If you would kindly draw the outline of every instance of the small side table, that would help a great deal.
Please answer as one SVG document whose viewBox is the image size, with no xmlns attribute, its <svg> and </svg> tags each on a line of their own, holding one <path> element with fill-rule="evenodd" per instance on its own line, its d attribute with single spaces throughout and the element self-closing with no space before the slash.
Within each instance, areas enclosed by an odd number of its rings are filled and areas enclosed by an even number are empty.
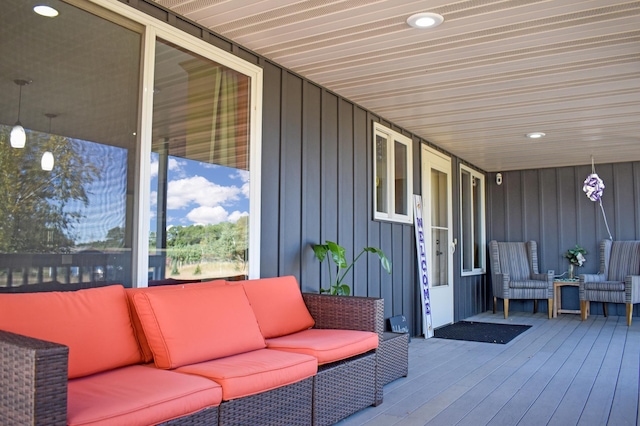
<svg viewBox="0 0 640 426">
<path fill-rule="evenodd" d="M 556 318 L 559 313 L 561 314 L 566 313 L 579 314 L 582 312 L 578 309 L 576 310 L 568 309 L 562 309 L 561 295 L 561 291 L 562 287 L 566 286 L 579 287 L 579 279 L 558 279 L 554 281 L 554 293 L 553 314 L 553 318 Z"/>
</svg>

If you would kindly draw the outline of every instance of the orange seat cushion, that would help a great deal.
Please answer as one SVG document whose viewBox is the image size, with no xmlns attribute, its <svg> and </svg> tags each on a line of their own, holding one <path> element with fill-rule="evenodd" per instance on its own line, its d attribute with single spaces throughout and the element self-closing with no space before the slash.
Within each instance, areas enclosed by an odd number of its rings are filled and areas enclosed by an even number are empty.
<svg viewBox="0 0 640 426">
<path fill-rule="evenodd" d="M 263 335 L 266 339 L 286 335 L 310 328 L 315 323 L 304 302 L 296 278 L 292 276 L 276 277 L 243 281 L 242 284 L 245 289 Z"/>
<path fill-rule="evenodd" d="M 183 287 L 162 291 L 139 292 L 134 295 L 133 300 L 157 367 L 167 369 L 197 363 L 266 347 L 255 317 L 242 287 L 238 286 L 210 286 L 188 285 Z"/>
<path fill-rule="evenodd" d="M 76 291 L 17 294 L 0 294 L 0 329 L 69 346 L 68 378 L 75 378 L 133 364 L 142 362 L 142 358 L 132 325 L 126 296 L 122 285 L 103 287 Z"/>
<path fill-rule="evenodd" d="M 222 386 L 223 400 L 230 400 L 247 396 L 270 390 L 286 385 L 291 384 L 315 375 L 317 371 L 317 359 L 307 355 L 264 349 L 255 351 L 182 367 L 175 371 L 206 377 L 213 380 Z"/>
<path fill-rule="evenodd" d="M 176 286 L 166 285 L 168 286 L 163 286 L 139 288 L 126 288 L 125 290 L 128 299 L 132 322 L 134 329 L 143 357 L 143 362 L 148 363 L 153 361 L 153 354 L 145 336 L 141 323 L 133 302 L 133 296 L 138 293 L 145 292 L 159 292 L 179 288 Z M 226 281 L 222 280 L 216 280 L 207 282 L 185 284 L 187 285 L 208 286 L 213 287 L 226 285 Z M 184 288 L 184 284 L 179 286 Z"/>
<path fill-rule="evenodd" d="M 324 329 L 310 329 L 289 335 L 271 339 L 267 339 L 267 348 L 306 354 L 316 357 L 320 365 L 337 361 L 367 352 L 378 347 L 378 336 L 376 333 L 364 331 Z"/>
<path fill-rule="evenodd" d="M 88 425 L 147 425 L 156 424 L 197 412 L 205 408 L 220 405 L 222 393 L 220 385 L 208 379 L 159 369 L 149 366 L 135 365 L 69 381 L 68 389 L 68 424 L 73 426 Z"/>
</svg>

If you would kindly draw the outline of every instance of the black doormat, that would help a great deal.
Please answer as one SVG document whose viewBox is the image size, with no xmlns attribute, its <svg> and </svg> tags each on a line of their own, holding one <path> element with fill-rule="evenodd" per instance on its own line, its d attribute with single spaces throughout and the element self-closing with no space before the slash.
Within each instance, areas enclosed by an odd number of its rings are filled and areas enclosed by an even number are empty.
<svg viewBox="0 0 640 426">
<path fill-rule="evenodd" d="M 475 322 L 461 321 L 456 323 L 434 330 L 434 337 L 438 338 L 460 340 L 493 343 L 505 344 L 532 326 L 528 325 L 519 325 Z"/>
</svg>

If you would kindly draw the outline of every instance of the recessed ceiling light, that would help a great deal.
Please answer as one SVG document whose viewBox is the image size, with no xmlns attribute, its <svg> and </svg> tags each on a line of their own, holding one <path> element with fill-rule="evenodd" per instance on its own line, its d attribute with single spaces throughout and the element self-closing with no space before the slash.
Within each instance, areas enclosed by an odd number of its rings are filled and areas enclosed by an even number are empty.
<svg viewBox="0 0 640 426">
<path fill-rule="evenodd" d="M 35 13 L 36 13 L 42 16 L 49 17 L 54 17 L 58 16 L 59 12 L 57 10 L 50 6 L 46 5 L 35 5 L 33 9 Z"/>
<path fill-rule="evenodd" d="M 435 13 L 418 13 L 409 17 L 406 22 L 412 27 L 421 29 L 428 28 L 433 28 L 441 24 L 444 20 L 443 16 Z"/>
<path fill-rule="evenodd" d="M 532 132 L 526 134 L 526 137 L 533 139 L 541 138 L 545 136 L 546 136 L 546 134 L 542 132 Z"/>
</svg>

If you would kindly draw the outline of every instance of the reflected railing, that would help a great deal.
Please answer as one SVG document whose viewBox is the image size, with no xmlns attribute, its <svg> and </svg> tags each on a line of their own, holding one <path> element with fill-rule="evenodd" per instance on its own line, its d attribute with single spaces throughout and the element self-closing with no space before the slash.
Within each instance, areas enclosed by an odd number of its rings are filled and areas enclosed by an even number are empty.
<svg viewBox="0 0 640 426">
<path fill-rule="evenodd" d="M 104 286 L 112 284 L 121 284 L 127 287 L 131 287 L 131 250 L 113 252 L 83 252 L 64 254 L 0 254 L 0 292 L 29 292 L 52 291 L 65 291 Z"/>
</svg>

